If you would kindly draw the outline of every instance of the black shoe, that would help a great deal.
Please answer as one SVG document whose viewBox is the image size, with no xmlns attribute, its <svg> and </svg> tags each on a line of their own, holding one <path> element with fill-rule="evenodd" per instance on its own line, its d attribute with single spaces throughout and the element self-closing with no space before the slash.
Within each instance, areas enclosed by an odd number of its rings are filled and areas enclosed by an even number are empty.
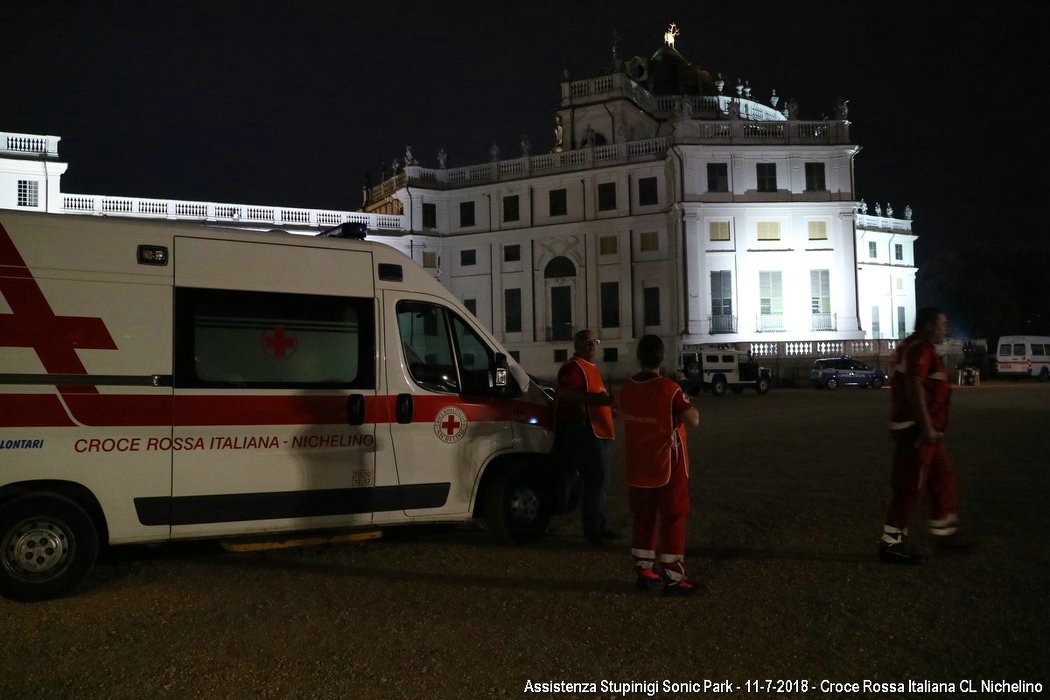
<svg viewBox="0 0 1050 700">
<path fill-rule="evenodd" d="M 921 563 L 922 557 L 915 548 L 903 541 L 892 543 L 881 541 L 879 547 L 879 557 L 882 562 L 912 565 Z"/>
<path fill-rule="evenodd" d="M 935 536 L 935 540 L 939 551 L 947 553 L 955 553 L 968 551 L 973 549 L 975 545 L 974 541 L 965 535 L 956 532 L 949 535 Z"/>
<path fill-rule="evenodd" d="M 675 582 L 666 581 L 662 592 L 665 597 L 678 597 L 691 595 L 700 589 L 700 585 L 685 579 Z"/>
<path fill-rule="evenodd" d="M 661 576 L 650 568 L 648 569 L 640 569 L 637 574 L 636 587 L 640 590 L 647 592 L 656 592 L 663 588 L 664 582 Z"/>
</svg>

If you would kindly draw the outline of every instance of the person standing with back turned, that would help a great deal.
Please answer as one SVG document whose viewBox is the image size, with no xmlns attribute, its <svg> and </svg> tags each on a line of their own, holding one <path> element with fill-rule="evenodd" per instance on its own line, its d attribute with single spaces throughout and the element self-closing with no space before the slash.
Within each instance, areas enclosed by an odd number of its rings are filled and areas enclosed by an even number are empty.
<svg viewBox="0 0 1050 700">
<path fill-rule="evenodd" d="M 918 564 L 923 558 L 907 540 L 908 529 L 926 493 L 931 497 L 930 529 L 941 550 L 967 549 L 971 545 L 957 533 L 957 496 L 956 477 L 944 442 L 951 385 L 946 367 L 936 347 L 945 341 L 948 325 L 947 316 L 940 309 L 925 307 L 917 311 L 914 333 L 899 344 L 891 387 L 891 430 L 894 446 L 890 501 L 879 549 L 880 560 L 893 563 Z"/>
<path fill-rule="evenodd" d="M 557 381 L 556 430 L 561 453 L 577 468 L 583 483 L 581 507 L 585 540 L 594 545 L 601 545 L 607 540 L 618 539 L 621 535 L 608 527 L 606 515 L 607 488 L 614 432 L 612 408 L 616 402 L 605 386 L 594 360 L 600 342 L 590 330 L 581 330 L 574 335 L 574 354 L 559 370 Z"/>
<path fill-rule="evenodd" d="M 676 382 L 662 376 L 660 370 L 664 357 L 664 345 L 658 336 L 646 335 L 639 342 L 637 354 L 641 370 L 624 385 L 620 395 L 620 410 L 623 417 L 627 480 L 630 506 L 634 519 L 631 550 L 634 559 L 638 587 L 643 590 L 663 589 L 664 596 L 691 594 L 697 587 L 686 579 L 684 565 L 686 520 L 690 509 L 688 485 L 689 474 L 684 425 L 695 427 L 699 424 L 699 413 Z M 658 549 L 663 576 L 653 570 Z"/>
</svg>

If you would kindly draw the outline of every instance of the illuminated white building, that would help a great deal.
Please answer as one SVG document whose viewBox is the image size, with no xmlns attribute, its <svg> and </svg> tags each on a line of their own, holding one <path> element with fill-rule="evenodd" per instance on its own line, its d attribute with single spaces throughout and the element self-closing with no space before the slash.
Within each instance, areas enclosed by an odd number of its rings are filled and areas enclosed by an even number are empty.
<svg viewBox="0 0 1050 700">
<path fill-rule="evenodd" d="M 409 158 L 401 173 L 370 190 L 366 210 L 402 214 L 409 232 L 407 252 L 434 273 L 533 370 L 546 370 L 561 357 L 574 330 L 589 327 L 601 335 L 606 368 L 621 376 L 631 370 L 634 341 L 647 332 L 661 335 L 670 348 L 699 343 L 731 343 L 777 353 L 787 344 L 806 348 L 797 354 L 867 351 L 862 341 L 904 336 L 914 323 L 914 270 L 912 220 L 858 212 L 852 162 L 860 147 L 850 143 L 846 104 L 838 105 L 836 119 L 813 122 L 796 120 L 797 106 L 771 98 L 762 105 L 745 82 L 732 86 L 689 63 L 675 48 L 673 28 L 665 37 L 665 45 L 651 57 L 617 61 L 600 77 L 562 82 L 562 102 L 555 116 L 554 148 L 548 153 L 531 156 L 523 143 L 521 156 L 455 169 L 421 167 Z"/>
<path fill-rule="evenodd" d="M 0 208 L 206 221 L 228 226 L 307 233 L 349 221 L 365 221 L 374 237 L 406 252 L 450 288 L 530 371 L 549 377 L 566 353 L 573 331 L 589 327 L 601 336 L 605 369 L 619 378 L 632 372 L 635 341 L 647 332 L 662 336 L 669 350 L 695 343 L 733 343 L 761 354 L 864 353 L 874 340 L 903 337 L 913 325 L 915 307 L 912 220 L 857 211 L 853 165 L 859 147 L 851 143 L 844 104 L 832 121 L 799 121 L 794 107 L 772 98 L 763 105 L 747 84 L 728 85 L 679 55 L 671 30 L 654 56 L 614 62 L 606 73 L 586 80 L 564 80 L 551 151 L 534 156 L 523 142 L 520 157 L 501 159 L 494 148 L 491 161 L 456 169 L 422 167 L 406 152 L 406 164 L 392 177 L 367 190 L 364 212 L 351 212 L 61 193 L 58 137 L 0 132 Z"/>
</svg>

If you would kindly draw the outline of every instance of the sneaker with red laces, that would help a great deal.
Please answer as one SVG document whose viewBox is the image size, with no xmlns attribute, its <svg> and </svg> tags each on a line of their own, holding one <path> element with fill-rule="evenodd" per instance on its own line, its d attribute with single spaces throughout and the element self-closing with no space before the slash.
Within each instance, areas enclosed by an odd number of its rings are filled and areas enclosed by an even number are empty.
<svg viewBox="0 0 1050 700">
<path fill-rule="evenodd" d="M 701 587 L 697 584 L 684 579 L 674 582 L 669 580 L 664 584 L 663 595 L 669 597 L 674 597 L 691 595 Z"/>
<path fill-rule="evenodd" d="M 636 585 L 639 590 L 650 591 L 658 589 L 663 585 L 663 578 L 651 568 L 638 568 L 637 575 Z"/>
</svg>

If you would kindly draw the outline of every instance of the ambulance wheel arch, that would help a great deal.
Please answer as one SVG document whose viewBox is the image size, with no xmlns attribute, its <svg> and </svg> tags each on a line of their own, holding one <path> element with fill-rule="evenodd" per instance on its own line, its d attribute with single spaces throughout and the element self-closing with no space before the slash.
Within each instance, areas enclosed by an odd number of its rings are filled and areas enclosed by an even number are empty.
<svg viewBox="0 0 1050 700">
<path fill-rule="evenodd" d="M 69 495 L 52 490 L 33 490 L 3 501 L 0 505 L 0 594 L 12 599 L 26 601 L 45 600 L 59 597 L 76 589 L 94 566 L 99 547 L 101 527 L 89 512 L 91 503 L 87 508 Z"/>
<path fill-rule="evenodd" d="M 475 502 L 474 517 L 483 517 L 490 530 L 503 541 L 516 544 L 523 544 L 535 541 L 544 535 L 548 525 L 555 512 L 555 486 L 551 468 L 538 456 L 513 455 L 493 461 L 482 475 Z"/>
</svg>

